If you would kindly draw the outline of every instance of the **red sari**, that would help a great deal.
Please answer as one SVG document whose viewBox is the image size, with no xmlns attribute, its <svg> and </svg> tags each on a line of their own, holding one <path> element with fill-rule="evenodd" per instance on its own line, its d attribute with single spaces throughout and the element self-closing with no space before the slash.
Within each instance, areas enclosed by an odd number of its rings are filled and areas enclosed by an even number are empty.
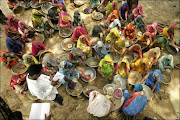
<svg viewBox="0 0 180 120">
<path fill-rule="evenodd" d="M 86 31 L 82 28 L 84 27 L 78 26 L 77 26 L 73 33 L 72 37 L 70 38 L 72 38 L 74 42 L 78 42 L 77 41 L 81 35 L 87 35 Z"/>
<path fill-rule="evenodd" d="M 41 42 L 36 40 L 32 42 L 32 50 L 31 55 L 36 56 L 38 56 L 36 55 L 40 52 L 38 51 L 45 50 L 46 46 Z"/>
</svg>

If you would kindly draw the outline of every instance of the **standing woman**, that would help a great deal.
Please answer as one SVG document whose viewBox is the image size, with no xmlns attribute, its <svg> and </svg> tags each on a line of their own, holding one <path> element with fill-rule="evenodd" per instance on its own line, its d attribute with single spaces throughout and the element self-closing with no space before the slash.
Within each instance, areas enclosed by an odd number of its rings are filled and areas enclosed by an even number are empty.
<svg viewBox="0 0 180 120">
<path fill-rule="evenodd" d="M 173 60 L 173 56 L 170 54 L 171 55 L 163 56 L 161 58 L 160 57 L 158 61 L 159 65 L 159 69 L 163 71 L 167 70 L 165 69 L 170 69 L 174 68 Z"/>
<path fill-rule="evenodd" d="M 87 33 L 82 26 L 77 26 L 75 30 L 73 32 L 71 39 L 74 43 L 77 43 L 77 41 L 81 35 L 87 35 Z"/>
<path fill-rule="evenodd" d="M 92 31 L 91 37 L 92 35 L 92 37 L 96 37 L 100 38 L 101 41 L 103 41 L 103 37 L 104 35 L 103 31 L 99 25 L 95 25 Z"/>
<path fill-rule="evenodd" d="M 32 20 L 33 26 L 34 28 L 41 27 L 43 20 L 44 16 L 45 17 L 43 13 L 35 9 L 32 9 Z"/>
</svg>

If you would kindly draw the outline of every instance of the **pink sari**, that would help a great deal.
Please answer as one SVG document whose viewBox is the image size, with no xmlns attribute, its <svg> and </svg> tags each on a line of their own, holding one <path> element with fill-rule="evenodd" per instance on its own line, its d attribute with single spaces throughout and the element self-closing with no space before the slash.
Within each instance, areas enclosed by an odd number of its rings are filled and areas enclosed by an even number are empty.
<svg viewBox="0 0 180 120">
<path fill-rule="evenodd" d="M 18 24 L 19 20 L 14 17 L 15 16 L 9 15 L 7 17 L 8 19 L 7 20 L 8 26 L 12 27 L 16 29 L 18 32 Z M 11 19 L 14 19 L 12 22 Z"/>
<path fill-rule="evenodd" d="M 69 22 L 69 25 L 67 27 L 71 28 L 71 18 L 66 12 L 62 11 L 63 12 L 57 12 L 61 14 L 60 17 L 59 23 L 60 22 L 59 24 L 63 26 L 68 24 Z"/>
<path fill-rule="evenodd" d="M 86 31 L 82 28 L 84 27 L 78 26 L 77 26 L 73 33 L 72 38 L 72 39 L 76 40 L 77 43 L 77 41 L 81 35 L 87 35 Z"/>
<path fill-rule="evenodd" d="M 20 34 L 21 34 L 25 33 L 25 29 L 29 29 L 29 27 L 25 22 L 21 21 L 19 21 L 18 24 L 18 30 Z M 24 37 L 26 38 L 22 38 L 22 40 L 25 44 L 25 42 L 29 42 L 30 40 L 30 38 Z M 21 27 L 22 24 L 26 27 L 24 28 Z M 29 33 L 26 33 L 26 37 L 28 34 Z"/>
<path fill-rule="evenodd" d="M 142 15 L 144 19 L 144 16 L 145 18 L 142 8 L 143 7 L 139 4 L 140 5 L 136 5 L 138 6 L 133 10 L 134 18 L 135 19 L 140 15 Z"/>
<path fill-rule="evenodd" d="M 36 40 L 32 42 L 32 50 L 31 55 L 36 56 L 38 56 L 36 55 L 40 52 L 38 51 L 45 50 L 46 46 L 41 42 Z"/>
<path fill-rule="evenodd" d="M 158 25 L 155 21 L 153 24 L 147 26 L 147 28 L 146 32 L 150 32 L 152 37 L 156 36 L 156 35 L 158 31 Z"/>
</svg>

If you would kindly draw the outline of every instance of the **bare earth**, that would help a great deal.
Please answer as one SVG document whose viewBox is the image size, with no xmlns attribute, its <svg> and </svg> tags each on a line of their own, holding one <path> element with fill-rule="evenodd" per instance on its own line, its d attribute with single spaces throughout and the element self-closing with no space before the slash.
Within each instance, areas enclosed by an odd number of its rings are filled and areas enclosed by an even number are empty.
<svg viewBox="0 0 180 120">
<path fill-rule="evenodd" d="M 161 84 L 161 93 L 155 97 L 146 105 L 145 110 L 136 116 L 137 119 L 141 119 L 145 117 L 145 116 L 153 118 L 162 119 L 176 119 L 179 115 L 179 70 L 175 68 L 172 72 L 172 82 L 168 85 Z M 140 3 L 143 7 L 144 12 L 146 17 L 145 18 L 145 22 L 149 24 L 153 22 L 163 23 L 170 25 L 171 23 L 175 23 L 179 25 L 180 21 L 179 20 L 180 13 L 179 8 L 179 1 L 177 0 L 150 1 L 144 0 L 145 1 L 140 0 L 139 4 Z M 72 97 L 65 91 L 65 86 L 61 86 L 58 90 L 60 94 L 64 97 L 64 100 L 69 100 L 69 106 L 64 108 L 60 108 L 58 104 L 51 101 L 37 101 L 39 102 L 51 102 L 51 111 L 54 119 L 101 119 L 91 115 L 86 111 L 88 104 L 88 99 L 82 94 L 78 97 Z M 5 100 L 12 110 L 18 110 L 22 112 L 24 120 L 28 118 L 30 112 L 31 104 L 36 101 L 30 100 L 27 96 L 23 96 L 15 93 L 13 91 L 10 87 L 10 79 L 12 75 L 12 72 L 7 70 L 3 67 L 1 67 L 1 97 Z M 81 12 L 82 17 L 86 20 L 85 22 L 88 30 L 92 29 L 92 25 L 98 24 L 101 22 L 99 21 L 92 20 L 91 15 L 86 15 L 82 13 L 82 9 L 86 7 L 89 4 L 86 4 L 78 8 L 71 7 L 69 1 L 65 2 L 68 12 L 72 17 L 73 11 L 78 10 Z M 49 39 L 45 42 L 49 50 L 55 53 L 55 51 L 57 56 L 65 52 L 60 49 L 58 51 L 59 43 L 64 39 L 59 36 L 57 32 L 53 38 Z M 89 84 L 97 86 L 100 90 L 106 84 L 110 82 L 102 79 L 98 73 L 97 75 L 98 77 L 93 82 Z M 25 12 L 23 16 L 15 16 L 19 19 L 22 20 L 29 25 L 32 26 L 31 17 L 31 9 Z M 6 1 L 1 1 L 1 6 L 2 10 L 5 15 L 14 14 L 8 8 Z M 113 115 L 111 114 L 104 118 L 109 119 L 115 118 L 118 119 L 122 119 L 124 115 L 120 111 L 115 111 Z M 1 26 L 1 36 L 2 34 L 1 43 L 1 50 L 7 50 L 5 40 L 5 36 L 3 26 Z M 179 39 L 179 28 L 175 34 L 175 40 Z M 170 100 L 163 97 L 160 98 L 159 96 L 164 96 L 170 93 Z M 79 81 L 84 87 L 88 84 L 79 79 Z M 179 60 L 177 54 L 175 59 Z M 30 48 L 26 51 L 29 53 Z M 30 47 L 30 44 L 26 45 Z"/>
</svg>

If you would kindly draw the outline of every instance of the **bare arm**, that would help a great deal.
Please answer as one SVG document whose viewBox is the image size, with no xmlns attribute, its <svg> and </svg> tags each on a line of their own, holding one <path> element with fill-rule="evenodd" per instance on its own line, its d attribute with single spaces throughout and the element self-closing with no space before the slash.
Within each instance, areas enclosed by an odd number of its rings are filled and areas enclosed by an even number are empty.
<svg viewBox="0 0 180 120">
<path fill-rule="evenodd" d="M 141 85 L 145 80 L 146 79 L 147 79 L 149 75 L 150 74 L 148 74 L 144 76 L 140 83 Z"/>
<path fill-rule="evenodd" d="M 157 80 L 152 89 L 152 93 L 153 93 L 158 83 L 158 82 Z"/>
</svg>

